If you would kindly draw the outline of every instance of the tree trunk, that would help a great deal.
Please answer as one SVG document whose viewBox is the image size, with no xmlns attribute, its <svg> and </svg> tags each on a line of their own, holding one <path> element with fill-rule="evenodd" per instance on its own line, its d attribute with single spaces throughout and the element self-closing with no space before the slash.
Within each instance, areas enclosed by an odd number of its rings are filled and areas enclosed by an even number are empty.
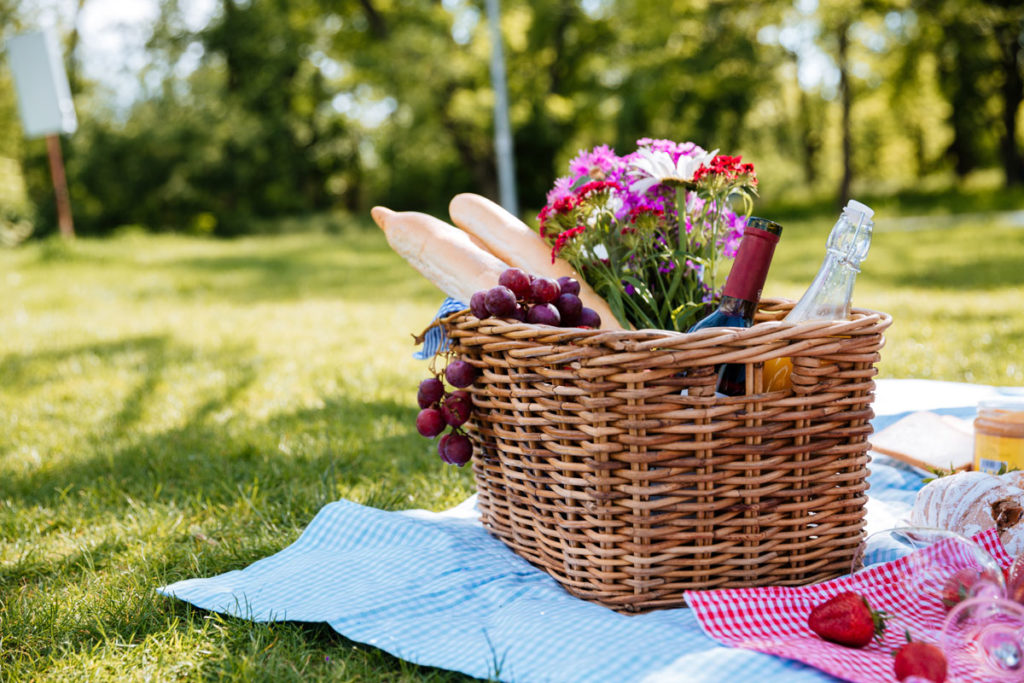
<svg viewBox="0 0 1024 683">
<path fill-rule="evenodd" d="M 554 56 L 549 67 L 549 92 L 555 94 L 561 94 L 566 74 L 572 71 L 573 65 L 569 64 L 565 58 L 566 34 L 575 19 L 575 4 L 570 0 L 562 0 L 559 6 L 560 10 L 557 15 L 553 37 Z"/>
<path fill-rule="evenodd" d="M 1021 75 L 1021 59 L 1023 50 L 1018 39 L 1022 29 L 1018 22 L 1009 21 L 997 29 L 997 39 L 999 43 L 1001 56 L 1001 67 L 1004 77 L 1001 90 L 1002 104 L 1002 117 L 1004 129 L 1000 144 L 1006 187 L 1024 184 L 1024 169 L 1017 141 L 1017 113 L 1024 96 L 1024 82 Z"/>
<path fill-rule="evenodd" d="M 793 122 L 792 128 L 788 129 L 785 138 L 786 144 L 792 148 L 799 151 L 799 159 L 803 173 L 804 181 L 808 188 L 812 187 L 817 180 L 817 154 L 820 148 L 820 137 L 815 127 L 815 119 L 810 99 L 807 92 L 801 87 L 798 79 L 796 85 L 798 93 L 795 114 L 790 114 L 787 110 L 787 115 Z M 798 54 L 787 50 L 786 54 L 791 63 L 795 73 L 799 74 L 799 63 Z"/>
<path fill-rule="evenodd" d="M 820 136 L 814 128 L 813 115 L 811 109 L 810 99 L 807 93 L 801 87 L 799 98 L 799 129 L 800 139 L 798 143 L 802 153 L 802 164 L 805 181 L 808 187 L 813 186 L 818 179 L 817 166 L 817 157 L 820 146 Z"/>
<path fill-rule="evenodd" d="M 939 84 L 950 106 L 949 123 L 952 129 L 953 137 L 945 154 L 952 159 L 955 175 L 961 180 L 979 164 L 978 129 L 990 125 L 984 110 L 987 95 L 981 92 L 980 83 L 993 67 L 985 53 L 984 36 L 962 19 L 954 19 L 946 22 L 942 27 L 943 40 L 936 52 L 938 60 Z"/>
<path fill-rule="evenodd" d="M 837 61 L 840 77 L 842 149 L 842 159 L 843 169 L 838 194 L 839 205 L 843 206 L 849 201 L 853 172 L 852 164 L 851 113 L 852 98 L 848 58 L 848 34 L 849 24 L 844 22 L 838 28 L 838 40 Z"/>
<path fill-rule="evenodd" d="M 915 123 L 912 127 L 912 132 L 914 144 L 915 159 L 916 177 L 919 179 L 923 179 L 927 173 L 928 165 L 926 152 L 925 135 L 923 127 Z"/>
<path fill-rule="evenodd" d="M 387 37 L 387 25 L 382 15 L 373 4 L 372 0 L 360 0 L 360 4 L 363 10 L 371 29 L 371 31 L 375 38 L 381 39 Z"/>
</svg>

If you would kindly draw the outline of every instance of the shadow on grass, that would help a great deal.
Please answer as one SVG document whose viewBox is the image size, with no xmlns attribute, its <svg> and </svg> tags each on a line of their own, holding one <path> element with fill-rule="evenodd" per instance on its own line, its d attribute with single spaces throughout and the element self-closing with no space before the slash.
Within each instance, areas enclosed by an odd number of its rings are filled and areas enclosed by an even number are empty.
<svg viewBox="0 0 1024 683">
<path fill-rule="evenodd" d="M 155 359 L 161 367 L 166 364 L 167 347 L 172 342 L 167 335 L 143 335 L 102 342 L 69 346 L 53 349 L 20 353 L 10 353 L 0 358 L 0 384 L 9 389 L 16 387 L 25 390 L 61 378 L 61 363 L 76 358 L 90 358 L 102 363 L 114 365 L 120 361 L 120 357 L 130 354 L 141 354 L 147 359 Z"/>
<path fill-rule="evenodd" d="M 334 396 L 319 407 L 292 411 L 249 423 L 220 422 L 214 417 L 252 383 L 255 373 L 236 359 L 228 382 L 217 394 L 193 408 L 185 425 L 103 446 L 103 434 L 122 431 L 138 422 L 162 374 L 186 353 L 162 338 L 142 337 L 115 344 L 78 346 L 50 354 L 52 362 L 80 353 L 144 352 L 147 372 L 113 415 L 85 439 L 89 454 L 64 466 L 7 477 L 0 484 L 0 499 L 15 509 L 57 510 L 46 514 L 53 524 L 29 530 L 40 538 L 68 531 L 67 518 L 80 530 L 135 519 L 124 529 L 109 529 L 97 543 L 74 541 L 71 551 L 56 557 L 29 549 L 19 558 L 0 565 L 0 593 L 13 596 L 0 610 L 15 627 L 5 635 L 10 657 L 55 658 L 116 643 L 140 643 L 189 623 L 189 638 L 198 629 L 238 658 L 198 662 L 199 671 L 233 677 L 233 667 L 256 661 L 267 670 L 300 668 L 305 674 L 321 676 L 334 657 L 345 672 L 364 668 L 369 679 L 401 673 L 402 680 L 470 681 L 455 673 L 408 664 L 374 648 L 358 646 L 323 624 L 260 624 L 214 615 L 153 593 L 156 585 L 238 569 L 287 546 L 322 506 L 337 499 L 340 492 L 358 490 L 357 502 L 391 509 L 408 506 L 416 475 L 438 468 L 436 458 L 427 457 L 427 443 L 411 432 L 372 439 L 366 433 L 377 419 L 414 424 L 415 407 L 391 401 Z M 77 608 L 50 601 L 41 612 L 32 595 L 86 583 L 99 612 L 84 614 Z M 322 438 L 288 452 L 280 447 L 281 437 L 320 434 Z M 157 546 L 145 548 L 150 529 Z M 18 359 L 8 359 L 8 370 L 18 365 Z M 22 379 L 32 382 L 33 372 L 25 371 Z"/>
<path fill-rule="evenodd" d="M 256 368 L 242 360 L 252 355 L 246 348 L 228 348 L 204 359 L 225 370 L 227 381 L 211 396 L 193 407 L 184 425 L 153 434 L 133 433 L 169 366 L 194 361 L 194 351 L 160 336 L 144 336 L 107 343 L 80 345 L 38 354 L 8 356 L 0 366 L 0 375 L 11 392 L 57 378 L 51 367 L 79 356 L 102 358 L 105 363 L 121 363 L 123 354 L 136 354 L 145 371 L 117 409 L 77 446 L 85 454 L 60 465 L 11 474 L 0 481 L 0 500 L 7 500 L 12 509 L 53 508 L 66 511 L 80 526 L 108 518 L 119 510 L 135 515 L 134 500 L 181 510 L 215 510 L 218 516 L 229 517 L 241 503 L 250 522 L 262 526 L 304 526 L 323 505 L 337 499 L 340 492 L 357 490 L 362 503 L 389 510 L 407 506 L 413 485 L 407 475 L 438 466 L 425 452 L 430 446 L 413 432 L 376 439 L 368 437 L 376 420 L 414 425 L 416 407 L 389 400 L 369 401 L 342 395 L 327 399 L 321 406 L 275 415 L 265 420 L 217 419 L 257 378 Z M 104 541 L 89 550 L 46 560 L 29 555 L 0 569 L 0 587 L 109 566 L 128 548 L 127 541 Z M 277 536 L 273 547 L 233 542 L 205 554 L 213 572 L 243 566 L 281 545 Z M 57 521 L 33 532 L 43 536 L 63 529 Z M 183 566 L 179 559 L 164 569 L 172 575 Z M 380 482 L 394 482 L 389 489 Z"/>
<path fill-rule="evenodd" d="M 915 260 L 912 248 L 905 248 L 889 256 L 906 264 L 902 269 L 890 268 L 871 273 L 867 279 L 881 286 L 891 288 L 910 288 L 944 290 L 954 290 L 960 292 L 1005 290 L 1009 288 L 1024 286 L 1024 260 L 1019 252 L 1009 250 L 1001 255 L 991 255 L 966 262 L 955 260 L 959 256 L 952 253 L 947 261 L 937 264 L 932 258 L 927 261 L 927 267 Z"/>
<path fill-rule="evenodd" d="M 53 269 L 55 259 L 74 268 L 124 272 L 124 277 L 135 279 L 138 274 L 155 275 L 159 277 L 138 279 L 123 292 L 124 296 L 157 304 L 164 299 L 177 302 L 189 298 L 247 304 L 263 302 L 295 301 L 307 298 L 329 298 L 341 301 L 438 301 L 443 297 L 416 271 L 391 249 L 379 231 L 366 229 L 335 237 L 312 234 L 209 243 L 208 247 L 200 250 L 173 242 L 92 241 L 70 245 L 48 241 L 37 247 L 36 259 L 39 269 Z M 144 249 L 150 252 L 143 262 L 139 261 Z"/>
<path fill-rule="evenodd" d="M 422 276 L 391 252 L 385 243 L 363 239 L 353 251 L 352 246 L 339 244 L 335 250 L 321 243 L 308 246 L 284 248 L 270 255 L 264 252 L 184 258 L 163 262 L 160 266 L 179 275 L 175 278 L 182 283 L 173 295 L 196 295 L 238 303 L 291 300 L 307 298 L 331 298 L 341 300 L 427 300 L 431 293 L 423 284 Z M 153 293 L 143 290 L 137 296 L 149 299 Z"/>
<path fill-rule="evenodd" d="M 927 188 L 905 188 L 897 192 L 856 192 L 855 198 L 876 210 L 879 215 L 898 216 L 910 216 L 1009 211 L 1018 211 L 1024 204 L 1024 188 L 1004 188 L 979 190 L 947 185 Z M 835 220 L 840 208 L 834 196 L 830 194 L 809 198 L 797 198 L 761 204 L 758 208 L 759 215 L 766 215 L 780 221 L 812 219 L 823 221 Z"/>
<path fill-rule="evenodd" d="M 231 423 L 219 424 L 210 417 L 225 407 L 252 381 L 254 374 L 246 374 L 226 387 L 220 396 L 203 402 L 184 426 L 151 435 L 142 436 L 105 453 L 102 436 L 92 436 L 91 456 L 57 467 L 8 476 L 0 485 L 0 498 L 15 499 L 25 506 L 57 504 L 71 492 L 94 491 L 139 499 L 150 497 L 159 486 L 158 502 L 187 506 L 198 501 L 212 505 L 232 503 L 245 493 L 245 489 L 258 480 L 262 496 L 280 496 L 294 474 L 308 479 L 311 472 L 319 472 L 321 495 L 301 507 L 308 511 L 332 500 L 339 487 L 367 486 L 376 507 L 400 508 L 402 497 L 377 492 L 373 485 L 386 476 L 394 476 L 399 466 L 421 469 L 410 461 L 423 455 L 428 443 L 413 433 L 368 440 L 356 438 L 352 450 L 338 451 L 333 441 L 352 441 L 352 430 L 365 430 L 374 419 L 393 419 L 412 426 L 415 422 L 416 409 L 390 401 L 368 401 L 339 396 L 326 401 L 323 408 L 279 415 L 241 430 Z M 300 445 L 297 453 L 283 447 L 283 440 L 290 435 L 301 435 L 302 424 L 334 423 L 333 433 L 322 434 L 323 440 L 308 448 Z M 139 391 L 151 383 L 148 377 L 125 405 L 98 433 L 120 428 L 136 419 L 141 411 Z"/>
</svg>

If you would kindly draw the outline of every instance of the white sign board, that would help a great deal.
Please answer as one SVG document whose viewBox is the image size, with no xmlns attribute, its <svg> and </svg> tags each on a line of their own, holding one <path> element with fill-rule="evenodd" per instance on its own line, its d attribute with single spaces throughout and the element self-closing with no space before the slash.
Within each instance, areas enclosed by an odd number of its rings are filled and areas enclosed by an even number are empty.
<svg viewBox="0 0 1024 683">
<path fill-rule="evenodd" d="M 19 111 L 26 136 L 32 138 L 76 131 L 77 121 L 66 74 L 57 42 L 52 31 L 42 31 L 11 37 L 7 43 L 8 58 L 18 98 Z"/>
</svg>

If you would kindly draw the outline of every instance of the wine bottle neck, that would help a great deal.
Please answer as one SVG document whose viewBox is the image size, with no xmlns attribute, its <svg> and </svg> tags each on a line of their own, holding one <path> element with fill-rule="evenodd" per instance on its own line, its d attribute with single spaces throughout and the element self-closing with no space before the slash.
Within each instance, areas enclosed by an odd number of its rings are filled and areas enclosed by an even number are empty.
<svg viewBox="0 0 1024 683">
<path fill-rule="evenodd" d="M 723 296 L 746 301 L 753 301 L 755 305 L 759 300 L 782 226 L 773 223 L 771 231 L 757 226 L 770 222 L 760 219 L 760 223 L 751 222 L 746 228 L 733 265 L 726 282 L 723 292 Z"/>
</svg>

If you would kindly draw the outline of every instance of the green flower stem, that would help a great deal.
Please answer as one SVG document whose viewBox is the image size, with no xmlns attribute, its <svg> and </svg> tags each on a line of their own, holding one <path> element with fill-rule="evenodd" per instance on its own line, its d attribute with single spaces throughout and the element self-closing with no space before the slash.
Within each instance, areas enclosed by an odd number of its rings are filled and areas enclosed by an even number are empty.
<svg viewBox="0 0 1024 683">
<path fill-rule="evenodd" d="M 718 237 L 722 222 L 725 200 L 717 195 L 712 195 L 714 204 L 714 217 L 712 223 L 712 237 L 710 241 L 711 257 L 711 287 L 713 295 L 717 295 L 718 290 L 717 285 L 717 275 L 719 259 Z"/>
</svg>

